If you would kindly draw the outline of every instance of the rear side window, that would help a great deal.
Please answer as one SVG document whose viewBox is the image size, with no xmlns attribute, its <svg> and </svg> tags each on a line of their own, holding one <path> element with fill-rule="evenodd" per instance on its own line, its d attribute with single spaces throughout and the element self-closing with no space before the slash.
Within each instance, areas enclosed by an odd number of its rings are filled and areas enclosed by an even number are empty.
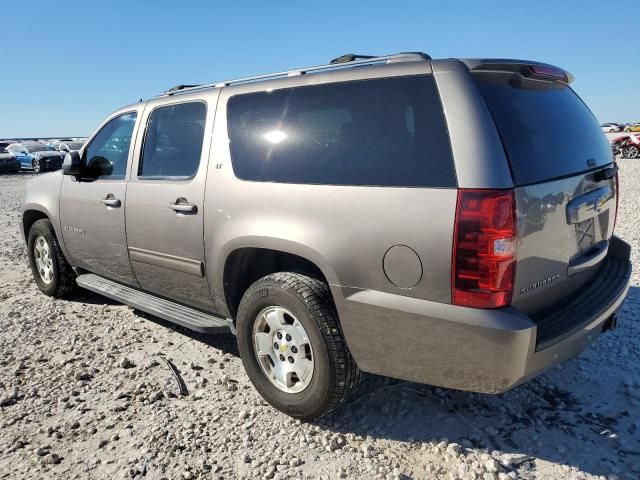
<svg viewBox="0 0 640 480">
<path fill-rule="evenodd" d="M 188 178 L 194 176 L 197 171 L 200 162 L 204 133 L 204 127 L 206 115 L 206 106 L 201 102 L 193 102 L 160 107 L 155 109 L 149 117 L 142 155 L 139 177 L 184 177 Z"/>
<path fill-rule="evenodd" d="M 533 183 L 574 174 L 610 163 L 613 159 L 610 146 L 593 114 L 570 87 L 556 82 L 517 82 L 510 74 L 476 74 L 474 77 L 493 117 L 508 157 L 514 181 L 517 185 Z"/>
<path fill-rule="evenodd" d="M 246 180 L 289 183 L 415 187 L 454 187 L 456 183 L 451 150 L 440 101 L 434 81 L 430 75 L 385 79 L 345 82 L 239 95 L 230 98 L 227 109 L 230 144 L 233 168 L 237 177 Z"/>
</svg>

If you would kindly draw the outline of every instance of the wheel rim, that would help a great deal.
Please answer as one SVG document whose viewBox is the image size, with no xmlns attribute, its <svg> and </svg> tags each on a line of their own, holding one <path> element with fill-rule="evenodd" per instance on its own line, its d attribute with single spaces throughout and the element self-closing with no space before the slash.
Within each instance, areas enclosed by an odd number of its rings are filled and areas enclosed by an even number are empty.
<svg viewBox="0 0 640 480">
<path fill-rule="evenodd" d="M 40 171 L 40 164 L 39 160 L 34 160 L 33 163 L 33 169 L 36 173 Z"/>
<path fill-rule="evenodd" d="M 254 322 L 253 331 L 253 343 L 255 355 L 264 374 L 275 387 L 286 393 L 299 393 L 308 387 L 313 376 L 315 359 L 307 332 L 302 325 L 290 311 L 278 306 L 270 306 L 261 311 Z"/>
<path fill-rule="evenodd" d="M 35 239 L 33 250 L 36 267 L 41 280 L 46 284 L 50 284 L 53 280 L 53 263 L 51 255 L 51 251 L 48 243 L 43 236 L 39 236 Z"/>
</svg>

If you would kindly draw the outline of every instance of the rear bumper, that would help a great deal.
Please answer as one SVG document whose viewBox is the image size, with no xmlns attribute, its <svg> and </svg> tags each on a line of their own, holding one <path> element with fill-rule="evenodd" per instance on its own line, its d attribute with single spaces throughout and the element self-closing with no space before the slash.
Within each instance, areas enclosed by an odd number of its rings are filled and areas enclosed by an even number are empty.
<svg viewBox="0 0 640 480">
<path fill-rule="evenodd" d="M 606 296 L 600 293 L 599 272 L 581 294 L 564 305 L 565 309 L 582 313 L 578 323 L 574 323 L 554 337 L 546 336 L 544 344 L 539 341 L 539 325 L 545 318 L 532 319 L 513 307 L 494 310 L 474 309 L 433 302 L 376 291 L 343 288 L 340 292 L 343 296 L 338 306 L 344 333 L 353 356 L 362 370 L 387 376 L 449 388 L 486 393 L 501 393 L 578 354 L 599 335 L 621 306 L 628 290 L 631 271 L 630 246 L 614 236 L 600 271 L 605 272 L 605 262 L 614 262 L 616 266 L 606 279 L 608 288 Z M 591 298 L 598 298 L 597 304 L 584 302 Z"/>
</svg>

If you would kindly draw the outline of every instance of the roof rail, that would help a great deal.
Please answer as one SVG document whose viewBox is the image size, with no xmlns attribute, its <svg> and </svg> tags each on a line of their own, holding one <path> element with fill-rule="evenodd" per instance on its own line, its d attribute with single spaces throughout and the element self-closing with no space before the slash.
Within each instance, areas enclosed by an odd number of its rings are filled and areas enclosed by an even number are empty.
<svg viewBox="0 0 640 480">
<path fill-rule="evenodd" d="M 189 92 L 214 87 L 223 87 L 238 84 L 278 78 L 302 75 L 317 72 L 357 66 L 371 65 L 379 63 L 388 63 L 418 61 L 431 59 L 431 57 L 425 53 L 419 52 L 402 52 L 397 54 L 382 56 L 373 56 L 350 54 L 343 55 L 332 60 L 327 64 L 291 70 L 236 79 L 213 83 L 198 85 L 180 85 L 162 93 L 157 97 L 169 96 L 185 92 Z"/>
<path fill-rule="evenodd" d="M 363 55 L 350 54 L 346 54 L 339 57 L 333 59 L 328 63 L 332 64 L 336 64 L 350 62 L 354 61 L 357 59 L 368 59 L 375 58 L 375 56 Z"/>
<path fill-rule="evenodd" d="M 164 93 L 173 93 L 186 89 L 194 88 L 202 85 L 178 85 L 176 86 L 171 88 Z"/>
</svg>

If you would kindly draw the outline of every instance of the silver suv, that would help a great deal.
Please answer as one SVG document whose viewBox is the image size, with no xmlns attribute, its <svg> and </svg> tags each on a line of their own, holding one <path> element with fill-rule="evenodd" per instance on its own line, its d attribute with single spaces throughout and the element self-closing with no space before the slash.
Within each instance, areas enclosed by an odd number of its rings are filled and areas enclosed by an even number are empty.
<svg viewBox="0 0 640 480">
<path fill-rule="evenodd" d="M 631 247 L 613 235 L 618 201 L 617 167 L 598 121 L 569 85 L 573 77 L 555 66 L 520 60 L 434 60 L 420 52 L 377 57 L 344 56 L 326 65 L 206 85 L 176 87 L 159 96 L 117 110 L 95 132 L 80 152 L 68 153 L 61 171 L 35 178 L 28 184 L 23 212 L 23 228 L 35 281 L 45 294 L 60 298 L 77 285 L 204 334 L 233 331 L 249 378 L 268 403 L 297 418 L 314 418 L 338 406 L 353 392 L 362 371 L 455 389 L 494 393 L 502 392 L 577 354 L 602 332 L 612 328 L 628 288 Z"/>
</svg>

